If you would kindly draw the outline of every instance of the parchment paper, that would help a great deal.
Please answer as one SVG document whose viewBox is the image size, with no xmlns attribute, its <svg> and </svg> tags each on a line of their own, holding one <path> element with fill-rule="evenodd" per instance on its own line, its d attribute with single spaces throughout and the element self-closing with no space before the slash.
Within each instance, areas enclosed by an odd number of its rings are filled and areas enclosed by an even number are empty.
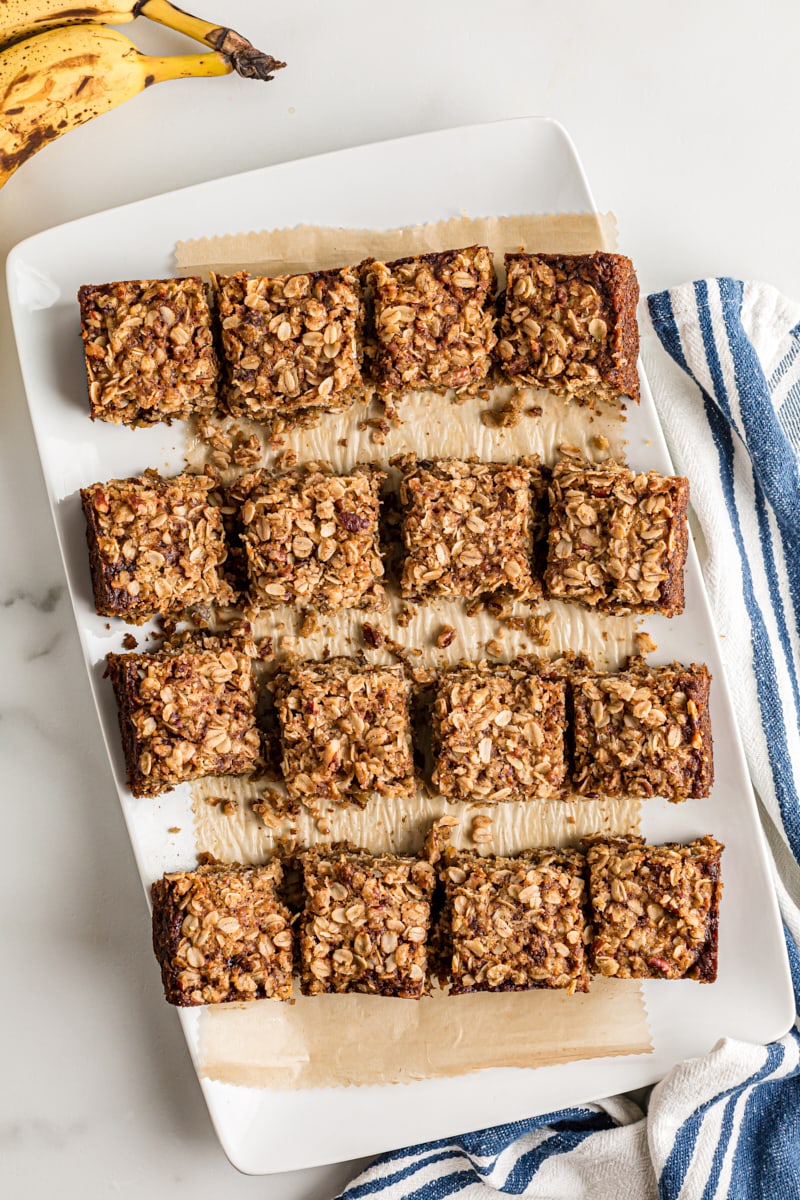
<svg viewBox="0 0 800 1200">
<path fill-rule="evenodd" d="M 508 995 L 434 996 L 419 1003 L 364 996 L 298 997 L 292 1005 L 266 1002 L 211 1007 L 200 1013 L 200 1068 L 206 1077 L 239 1084 L 288 1088 L 397 1082 L 463 1073 L 489 1066 L 536 1066 L 597 1056 L 646 1052 L 652 1049 L 641 990 L 637 982 L 595 980 L 585 997 L 540 991 Z M 638 828 L 638 801 L 581 799 L 486 806 L 447 804 L 421 790 L 410 804 L 373 799 L 365 809 L 320 807 L 285 818 L 273 808 L 265 820 L 251 806 L 263 800 L 264 783 L 221 778 L 203 781 L 194 787 L 197 847 L 225 861 L 263 862 L 280 838 L 304 845 L 346 839 L 373 851 L 417 852 L 431 820 L 445 812 L 461 818 L 452 843 L 474 849 L 475 815 L 491 817 L 491 841 L 481 842 L 482 850 L 503 855 L 537 845 L 568 845 L 591 831 L 632 832 Z M 281 429 L 277 437 L 256 424 L 228 422 L 228 432 L 243 439 L 257 434 L 262 465 L 322 460 L 345 472 L 358 462 L 386 463 L 397 454 L 504 461 L 535 453 L 547 464 L 557 460 L 561 444 L 576 446 L 588 459 L 624 458 L 624 409 L 607 405 L 588 410 L 532 388 L 522 394 L 523 417 L 512 426 L 494 424 L 490 415 L 507 405 L 512 390 L 497 388 L 486 398 L 458 403 L 426 392 L 402 402 L 395 421 L 375 438 L 375 426 L 364 423 L 374 412 L 362 405 L 347 413 L 325 415 L 311 428 Z M 288 607 L 258 616 L 253 636 L 273 638 L 276 663 L 288 654 L 311 658 L 364 651 L 363 624 L 367 619 L 409 652 L 411 666 L 435 667 L 464 658 L 506 661 L 521 652 L 553 655 L 570 649 L 587 653 L 598 665 L 614 667 L 636 649 L 636 621 L 631 617 L 602 617 L 565 604 L 543 602 L 534 610 L 541 623 L 518 631 L 485 612 L 468 618 L 463 603 L 438 602 L 418 608 L 408 626 L 398 624 L 399 597 L 391 593 L 387 614 L 346 613 L 324 618 L 311 636 L 299 636 L 300 618 Z M 614 218 L 576 214 L 457 220 L 391 231 L 297 228 L 178 243 L 176 265 L 183 274 L 246 268 L 256 273 L 279 274 L 481 243 L 491 246 L 501 278 L 503 253 L 522 247 L 544 251 L 585 252 L 615 246 Z M 193 467 L 208 461 L 209 448 L 197 440 L 186 455 Z M 457 632 L 447 650 L 436 650 L 435 639 L 445 624 Z M 367 651 L 370 662 L 394 661 L 391 652 Z M 529 618 L 532 610 L 516 604 L 512 614 Z M 239 471 L 222 471 L 226 482 Z"/>
</svg>

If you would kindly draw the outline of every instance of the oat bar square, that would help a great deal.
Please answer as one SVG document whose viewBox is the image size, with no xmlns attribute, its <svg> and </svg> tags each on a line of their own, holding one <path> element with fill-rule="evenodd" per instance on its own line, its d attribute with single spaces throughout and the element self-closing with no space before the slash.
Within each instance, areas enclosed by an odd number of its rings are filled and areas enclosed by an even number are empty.
<svg viewBox="0 0 800 1200">
<path fill-rule="evenodd" d="M 708 796 L 713 782 L 713 748 L 709 708 L 710 674 L 705 665 L 684 666 L 678 663 L 652 668 L 634 657 L 624 672 L 604 674 L 576 673 L 572 682 L 574 705 L 574 758 L 573 789 L 581 795 L 616 795 L 659 796 L 675 801 Z"/>
<path fill-rule="evenodd" d="M 358 269 L 344 266 L 340 269 L 274 277 L 254 276 L 244 271 L 228 276 L 213 276 L 221 329 L 222 350 L 226 371 L 225 395 L 228 409 L 233 416 L 263 420 L 312 408 L 339 412 L 352 404 L 362 386 L 361 366 L 364 307 Z"/>
<path fill-rule="evenodd" d="M 493 301 L 496 279 L 490 250 L 482 245 L 460 249 L 409 257 L 387 263 L 369 260 L 362 267 L 373 307 L 376 344 L 373 371 L 379 393 L 396 397 L 412 391 L 426 389 L 443 392 L 453 388 L 458 395 L 473 395 L 484 385 L 491 368 L 491 354 L 495 344 Z"/>
<path fill-rule="evenodd" d="M 593 464 L 569 458 L 561 460 L 552 471 L 549 487 L 550 505 L 547 564 L 545 571 L 545 588 L 551 597 L 580 603 L 611 612 L 657 612 L 669 618 L 684 612 L 684 568 L 688 545 L 687 512 L 690 486 L 687 479 L 633 471 L 612 462 Z"/>
<path fill-rule="evenodd" d="M 587 935 L 585 919 L 584 855 L 575 851 L 545 848 L 531 850 L 516 858 L 492 857 L 450 852 L 438 873 L 446 895 L 438 929 L 442 976 L 449 982 L 451 995 L 480 991 L 520 991 L 535 988 L 559 988 L 571 993 L 590 990 L 584 945 Z"/>
<path fill-rule="evenodd" d="M 380 489 L 386 474 L 369 466 L 358 467 L 347 476 L 334 475 L 313 464 L 280 475 L 263 469 L 242 479 L 232 493 L 241 505 L 239 509 L 252 602 L 260 608 L 286 603 L 300 609 L 312 608 L 329 614 L 350 608 L 380 608 L 386 604 L 382 581 L 384 570 L 379 541 Z"/>
<path fill-rule="evenodd" d="M 214 482 L 205 475 L 180 475 L 166 480 L 152 471 L 140 477 L 112 480 L 81 489 L 95 605 L 98 615 L 120 617 L 137 625 L 159 615 L 184 613 L 196 605 L 231 605 L 236 597 L 221 570 L 228 553 L 221 512 L 208 498 Z"/>
<path fill-rule="evenodd" d="M 405 473 L 401 483 L 402 537 L 405 556 L 400 587 L 404 598 L 423 600 L 435 597 L 472 599 L 496 593 L 533 600 L 541 594 L 541 581 L 533 575 L 535 507 L 542 477 L 536 468 L 518 465 L 440 460 L 420 462 Z"/>
<path fill-rule="evenodd" d="M 427 949 L 435 875 L 429 863 L 416 859 L 386 855 L 372 856 L 358 851 L 313 849 L 302 856 L 305 902 L 300 931 L 301 991 L 306 995 L 354 992 L 419 1000 L 427 987 Z"/>
<path fill-rule="evenodd" d="M 639 289 L 632 262 L 622 255 L 599 252 L 582 255 L 506 253 L 507 287 L 500 300 L 499 337 L 495 356 L 502 376 L 511 382 L 545 388 L 583 401 L 618 398 L 621 394 L 639 402 L 637 362 L 639 343 L 636 311 Z"/>
<path fill-rule="evenodd" d="M 153 948 L 161 969 L 165 997 L 172 1005 L 189 1006 L 263 999 L 288 1000 L 292 995 L 293 939 L 290 914 L 276 890 L 282 879 L 282 867 L 276 860 L 262 867 L 249 867 L 213 865 L 166 874 L 152 886 L 153 911 L 152 920 Z"/>
<path fill-rule="evenodd" d="M 566 775 L 565 741 L 566 717 L 566 685 L 563 678 L 547 678 L 519 664 L 493 666 L 482 664 L 463 664 L 439 675 L 433 711 L 434 785 L 447 799 L 490 803 L 551 798 L 561 794 Z"/>
<path fill-rule="evenodd" d="M 91 418 L 118 424 L 143 427 L 209 412 L 216 407 L 219 368 L 213 342 L 212 321 L 203 281 L 198 276 L 177 279 L 128 281 L 80 287 L 78 295 Z"/>
<path fill-rule="evenodd" d="M 719 907 L 722 888 L 720 869 L 723 846 L 708 835 L 687 844 L 646 845 L 643 838 L 595 838 L 587 845 L 592 931 L 590 957 L 593 970 L 601 975 L 622 978 L 692 979 L 704 983 L 713 983 L 717 976 Z"/>
<path fill-rule="evenodd" d="M 182 783 L 211 775 L 242 775 L 254 770 L 259 760 L 260 740 L 255 717 L 255 690 L 250 656 L 234 642 L 221 648 L 206 649 L 201 641 L 180 647 L 163 649 L 153 653 L 109 654 L 107 658 L 109 675 L 116 695 L 128 783 L 134 796 L 154 796 Z"/>
<path fill-rule="evenodd" d="M 275 683 L 276 708 L 280 729 L 283 777 L 290 796 L 309 804 L 322 799 L 365 806 L 373 794 L 401 798 L 413 796 L 415 785 L 409 709 L 409 686 L 401 667 L 370 666 L 353 659 L 334 658 L 326 662 L 305 662 L 280 670 Z"/>
</svg>

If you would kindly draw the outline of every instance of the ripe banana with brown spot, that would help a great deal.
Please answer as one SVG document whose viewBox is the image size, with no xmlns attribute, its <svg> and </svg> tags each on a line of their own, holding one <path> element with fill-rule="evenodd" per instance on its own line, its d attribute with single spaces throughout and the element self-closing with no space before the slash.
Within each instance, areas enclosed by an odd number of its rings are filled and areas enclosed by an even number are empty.
<svg viewBox="0 0 800 1200">
<path fill-rule="evenodd" d="M 64 0 L 0 0 L 0 47 L 52 28 L 78 24 L 120 25 L 133 20 L 140 15 L 181 32 L 226 54 L 231 58 L 235 70 L 242 75 L 266 80 L 285 64 L 255 49 L 249 41 L 231 29 L 213 24 L 183 11 L 168 0 L 107 0 L 103 3 L 81 5 L 71 4 Z"/>
<path fill-rule="evenodd" d="M 234 70 L 230 56 L 215 50 L 196 55 L 159 57 L 143 55 L 123 34 L 100 25 L 83 24 L 56 28 L 7 46 L 0 54 L 0 187 L 22 163 L 54 139 L 136 96 L 151 84 L 178 78 L 223 75 Z"/>
</svg>

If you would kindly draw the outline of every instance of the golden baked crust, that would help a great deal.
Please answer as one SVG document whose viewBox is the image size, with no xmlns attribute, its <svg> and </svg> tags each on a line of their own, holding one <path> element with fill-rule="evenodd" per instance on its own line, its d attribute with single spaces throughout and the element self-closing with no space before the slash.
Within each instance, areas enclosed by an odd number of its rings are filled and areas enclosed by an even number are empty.
<svg viewBox="0 0 800 1200">
<path fill-rule="evenodd" d="M 293 471 L 279 474 L 264 469 L 244 477 L 229 492 L 238 504 L 252 603 L 261 608 L 287 603 L 298 609 L 310 608 L 333 613 L 349 608 L 384 608 L 383 567 L 379 541 L 380 489 L 386 474 L 370 466 L 357 466 L 349 475 L 335 475 L 312 462 Z"/>
<path fill-rule="evenodd" d="M 151 471 L 140 477 L 97 483 L 81 489 L 82 506 L 87 526 L 87 537 L 96 611 L 101 615 L 119 617 L 138 625 L 159 614 L 181 614 L 196 605 L 232 605 L 236 595 L 220 570 L 229 556 L 220 509 L 208 499 L 214 482 L 205 475 L 180 475 L 166 480 Z"/>
<path fill-rule="evenodd" d="M 399 396 L 411 391 L 425 389 L 443 392 L 452 389 L 459 395 L 473 395 L 484 385 L 491 368 L 491 354 L 495 344 L 493 301 L 496 279 L 491 254 L 486 246 L 471 247 L 404 258 L 387 263 L 370 260 L 361 265 L 373 310 L 375 343 L 369 350 L 374 355 L 373 376 L 380 394 Z"/>
<path fill-rule="evenodd" d="M 521 664 L 490 666 L 486 664 L 462 664 L 439 675 L 433 711 L 433 737 L 435 765 L 432 782 L 449 800 L 470 800 L 483 803 L 551 798 L 562 793 L 566 774 L 564 731 L 566 727 L 565 680 L 543 677 Z"/>
<path fill-rule="evenodd" d="M 405 555 L 400 588 L 404 597 L 419 600 L 434 597 L 473 599 L 496 593 L 532 600 L 541 594 L 541 581 L 533 576 L 535 501 L 542 476 L 536 467 L 511 464 L 462 462 L 457 460 L 421 461 L 404 474 L 401 484 L 402 533 Z"/>
<path fill-rule="evenodd" d="M 709 795 L 713 780 L 713 748 L 709 708 L 710 674 L 705 665 L 675 663 L 651 668 L 641 659 L 632 657 L 625 671 L 610 674 L 576 673 L 572 681 L 574 708 L 574 756 L 573 789 L 581 795 L 617 795 L 661 796 L 675 802 Z"/>
<path fill-rule="evenodd" d="M 254 770 L 259 760 L 260 738 L 255 719 L 255 692 L 250 654 L 233 642 L 221 648 L 208 649 L 203 638 L 178 648 L 169 647 L 153 653 L 108 654 L 108 670 L 117 699 L 122 740 L 129 786 L 135 796 L 154 796 L 181 783 L 211 775 L 242 775 Z"/>
<path fill-rule="evenodd" d="M 561 988 L 570 993 L 589 991 L 589 981 L 584 946 L 587 935 L 585 916 L 584 856 L 575 851 L 544 848 L 531 850 L 515 858 L 490 857 L 447 851 L 438 873 L 445 890 L 445 901 L 439 924 L 438 940 L 442 980 L 449 982 L 452 996 L 477 991 L 516 991 L 538 988 Z"/>
</svg>

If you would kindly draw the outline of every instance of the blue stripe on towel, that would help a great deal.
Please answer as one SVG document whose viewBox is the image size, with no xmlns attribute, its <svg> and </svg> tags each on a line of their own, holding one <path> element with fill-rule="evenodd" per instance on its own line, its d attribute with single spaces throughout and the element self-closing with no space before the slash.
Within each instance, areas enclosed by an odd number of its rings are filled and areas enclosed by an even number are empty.
<svg viewBox="0 0 800 1200">
<path fill-rule="evenodd" d="M 698 314 L 709 370 L 725 410 L 719 407 L 698 380 L 686 361 L 669 293 L 649 297 L 649 306 L 655 329 L 665 349 L 696 383 L 702 396 L 707 420 L 718 454 L 721 486 L 739 555 L 744 598 L 751 624 L 751 642 L 753 650 L 753 667 L 762 717 L 770 750 L 773 779 L 784 825 L 794 856 L 800 859 L 800 801 L 796 791 L 783 720 L 784 702 L 779 692 L 769 635 L 755 595 L 751 567 L 744 543 L 735 495 L 734 452 L 731 428 L 726 417 L 730 418 L 730 409 L 708 310 L 706 292 L 703 305 L 698 304 Z"/>
<path fill-rule="evenodd" d="M 670 1200 L 678 1195 L 682 1187 L 701 1133 L 705 1117 L 711 1109 L 729 1097 L 738 1097 L 744 1089 L 762 1081 L 780 1066 L 785 1052 L 784 1046 L 779 1042 L 765 1048 L 766 1060 L 759 1069 L 744 1080 L 714 1096 L 703 1104 L 688 1117 L 677 1131 L 671 1152 L 667 1158 L 659 1180 L 659 1195 L 662 1200 Z M 718 1173 L 716 1180 L 710 1178 L 709 1183 L 715 1188 L 719 1178 Z"/>
</svg>

